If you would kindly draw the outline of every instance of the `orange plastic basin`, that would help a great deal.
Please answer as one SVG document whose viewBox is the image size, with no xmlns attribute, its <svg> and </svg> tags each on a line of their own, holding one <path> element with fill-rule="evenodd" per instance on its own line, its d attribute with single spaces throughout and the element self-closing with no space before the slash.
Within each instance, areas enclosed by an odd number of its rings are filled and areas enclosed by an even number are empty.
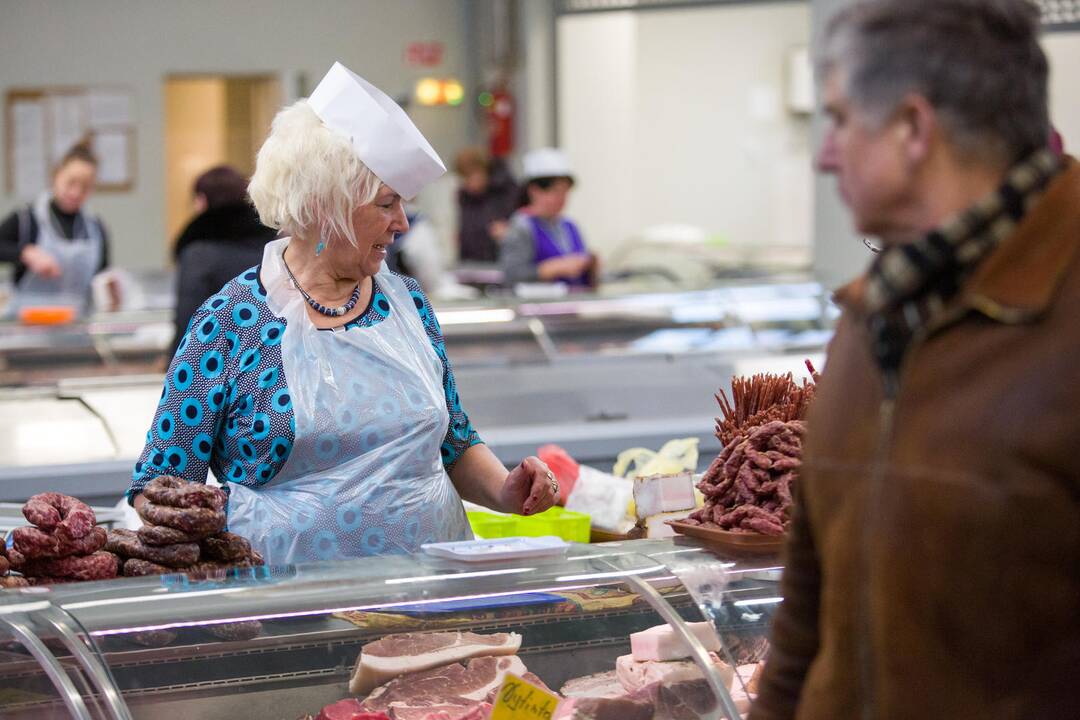
<svg viewBox="0 0 1080 720">
<path fill-rule="evenodd" d="M 25 324 L 42 325 L 56 325 L 70 323 L 76 318 L 76 307 L 61 305 L 55 306 L 41 306 L 25 307 L 20 309 L 18 315 L 19 321 Z"/>
</svg>

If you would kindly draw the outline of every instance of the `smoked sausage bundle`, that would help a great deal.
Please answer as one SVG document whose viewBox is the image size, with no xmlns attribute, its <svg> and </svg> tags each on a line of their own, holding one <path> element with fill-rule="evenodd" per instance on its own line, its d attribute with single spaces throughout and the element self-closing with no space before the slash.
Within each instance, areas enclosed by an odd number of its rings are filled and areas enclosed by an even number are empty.
<svg viewBox="0 0 1080 720">
<path fill-rule="evenodd" d="M 161 476 L 149 482 L 141 491 L 146 500 L 137 510 L 145 524 L 136 531 L 116 530 L 109 533 L 106 549 L 117 554 L 123 559 L 122 567 L 124 576 L 141 576 L 184 572 L 197 577 L 223 577 L 231 568 L 261 565 L 263 560 L 246 539 L 236 534 L 225 532 L 227 496 L 222 489 L 169 476 Z"/>
<path fill-rule="evenodd" d="M 96 518 L 91 508 L 78 499 L 55 492 L 47 492 L 32 496 L 23 506 L 23 515 L 32 525 L 15 528 L 12 533 L 12 546 L 0 564 L 0 570 L 15 569 L 23 575 L 22 582 L 12 576 L 0 580 L 0 587 L 13 587 L 25 584 L 37 585 L 64 582 L 110 579 L 118 576 L 119 562 L 116 556 L 102 549 L 106 543 L 107 534 L 105 529 L 96 525 Z"/>
<path fill-rule="evenodd" d="M 722 391 L 716 396 L 723 416 L 716 419 L 716 434 L 724 448 L 704 474 L 697 486 L 705 498 L 704 506 L 689 515 L 687 522 L 733 531 L 782 536 L 790 521 L 793 491 L 802 463 L 802 439 L 805 433 L 804 418 L 814 395 L 818 373 L 808 360 L 806 365 L 814 382 L 796 383 L 790 373 L 783 376 L 760 374 L 747 378 L 734 378 L 732 382 L 732 400 Z"/>
</svg>

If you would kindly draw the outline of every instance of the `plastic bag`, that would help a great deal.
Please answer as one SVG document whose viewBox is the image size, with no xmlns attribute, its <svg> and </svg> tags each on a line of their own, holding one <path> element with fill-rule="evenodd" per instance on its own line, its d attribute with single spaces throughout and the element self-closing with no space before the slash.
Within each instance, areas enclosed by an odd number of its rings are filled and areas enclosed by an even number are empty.
<svg viewBox="0 0 1080 720">
<path fill-rule="evenodd" d="M 613 475 L 630 479 L 660 474 L 674 474 L 685 471 L 696 472 L 699 457 L 698 448 L 699 438 L 684 438 L 669 441 L 657 452 L 644 448 L 631 448 L 619 454 L 613 468 Z"/>
<path fill-rule="evenodd" d="M 566 500 L 566 509 L 590 515 L 592 527 L 616 533 L 624 533 L 633 527 L 634 522 L 627 517 L 627 508 L 632 501 L 632 483 L 587 466 L 580 466 L 579 475 L 573 491 Z"/>
<path fill-rule="evenodd" d="M 559 504 L 565 506 L 567 500 L 573 491 L 579 475 L 580 467 L 576 461 L 560 446 L 553 444 L 547 444 L 540 447 L 537 452 L 538 457 L 550 468 L 560 486 L 560 499 Z"/>
</svg>

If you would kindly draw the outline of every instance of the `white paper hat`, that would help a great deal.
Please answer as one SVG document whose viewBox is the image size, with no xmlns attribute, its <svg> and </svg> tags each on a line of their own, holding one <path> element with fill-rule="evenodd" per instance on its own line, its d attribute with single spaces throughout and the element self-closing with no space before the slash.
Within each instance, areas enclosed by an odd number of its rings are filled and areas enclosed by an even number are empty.
<svg viewBox="0 0 1080 720">
<path fill-rule="evenodd" d="M 573 172 L 568 159 L 562 151 L 555 148 L 548 147 L 534 150 L 526 154 L 523 159 L 524 180 L 527 182 L 533 179 L 547 177 L 573 177 Z"/>
<path fill-rule="evenodd" d="M 363 163 L 382 181 L 405 199 L 412 199 L 427 184 L 444 174 L 447 170 L 438 155 L 398 104 L 384 93 L 336 61 L 308 99 L 308 103 L 327 127 L 349 138 L 353 148 Z"/>
</svg>

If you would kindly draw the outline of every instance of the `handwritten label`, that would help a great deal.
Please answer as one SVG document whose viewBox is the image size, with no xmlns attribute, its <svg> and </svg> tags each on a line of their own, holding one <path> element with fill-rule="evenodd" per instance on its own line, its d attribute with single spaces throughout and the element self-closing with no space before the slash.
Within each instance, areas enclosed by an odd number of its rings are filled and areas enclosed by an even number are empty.
<svg viewBox="0 0 1080 720">
<path fill-rule="evenodd" d="M 529 682 L 509 672 L 498 692 L 491 716 L 491 720 L 551 720 L 559 701 L 556 695 Z"/>
</svg>

